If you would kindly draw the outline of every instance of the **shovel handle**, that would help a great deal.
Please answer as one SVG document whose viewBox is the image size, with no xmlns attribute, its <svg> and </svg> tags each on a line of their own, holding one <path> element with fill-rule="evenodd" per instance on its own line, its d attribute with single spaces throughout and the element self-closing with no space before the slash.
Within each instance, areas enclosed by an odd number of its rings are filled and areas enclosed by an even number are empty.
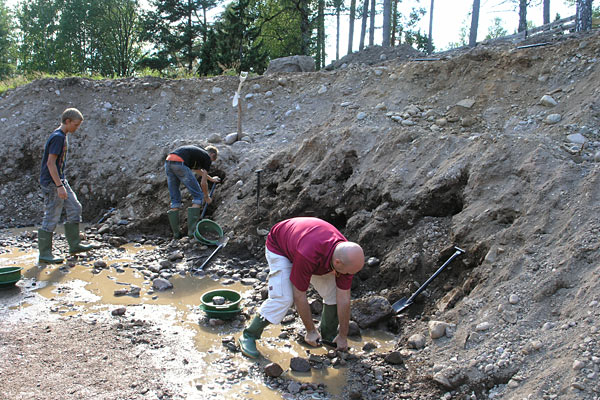
<svg viewBox="0 0 600 400">
<path fill-rule="evenodd" d="M 411 304 L 416 297 L 443 271 L 443 269 L 457 257 L 465 252 L 464 250 L 455 246 L 455 251 L 451 257 L 424 283 L 416 290 L 407 301 L 407 304 Z"/>
<path fill-rule="evenodd" d="M 200 219 L 201 221 L 204 217 L 207 209 L 208 204 L 209 203 L 205 202 L 202 213 Z M 213 182 L 213 184 L 210 191 L 209 196 L 211 199 L 214 192 L 217 182 Z"/>
<path fill-rule="evenodd" d="M 201 270 L 205 267 L 212 258 L 223 246 L 223 244 L 220 244 L 209 256 L 204 262 L 198 269 Z"/>
</svg>

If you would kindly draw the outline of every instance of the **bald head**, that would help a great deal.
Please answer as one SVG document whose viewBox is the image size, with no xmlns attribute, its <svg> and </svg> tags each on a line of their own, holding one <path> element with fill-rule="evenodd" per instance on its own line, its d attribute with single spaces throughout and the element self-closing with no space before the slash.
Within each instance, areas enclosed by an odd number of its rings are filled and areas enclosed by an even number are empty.
<svg viewBox="0 0 600 400">
<path fill-rule="evenodd" d="M 333 254 L 333 262 L 336 272 L 343 274 L 356 274 L 364 267 L 364 252 L 359 244 L 352 242 L 341 242 L 337 244 Z"/>
</svg>

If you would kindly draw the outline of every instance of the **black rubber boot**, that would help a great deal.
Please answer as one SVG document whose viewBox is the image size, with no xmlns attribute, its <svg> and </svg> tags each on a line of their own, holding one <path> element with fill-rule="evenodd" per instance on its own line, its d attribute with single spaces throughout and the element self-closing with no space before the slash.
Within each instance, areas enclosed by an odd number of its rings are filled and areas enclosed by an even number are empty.
<svg viewBox="0 0 600 400">
<path fill-rule="evenodd" d="M 260 338 L 265 327 L 269 325 L 269 322 L 261 316 L 257 315 L 253 320 L 249 327 L 244 330 L 238 341 L 240 345 L 241 352 L 246 356 L 250 358 L 258 358 L 260 354 L 256 347 L 256 340 L 260 339 Z"/>
<path fill-rule="evenodd" d="M 167 212 L 168 216 L 168 217 L 171 228 L 173 233 L 173 238 L 177 239 L 181 238 L 181 232 L 179 226 L 179 210 L 171 210 Z"/>
<path fill-rule="evenodd" d="M 193 238 L 196 227 L 196 223 L 197 224 L 200 218 L 201 210 L 201 208 L 197 208 L 192 207 L 188 208 L 188 236 Z"/>
<path fill-rule="evenodd" d="M 91 250 L 94 246 L 86 244 L 80 244 L 81 240 L 79 234 L 79 223 L 65 223 L 64 225 L 65 235 L 67 239 L 69 246 L 69 250 L 70 254 L 74 254 Z"/>
<path fill-rule="evenodd" d="M 330 305 L 324 304 L 322 314 L 320 326 L 320 331 L 322 339 L 326 341 L 332 342 L 337 335 L 338 327 L 339 323 L 337 311 L 337 305 Z"/>
<path fill-rule="evenodd" d="M 53 233 L 39 228 L 38 233 L 39 261 L 41 263 L 50 263 L 55 264 L 62 263 L 65 259 L 58 257 L 54 257 L 52 253 L 52 243 Z"/>
</svg>

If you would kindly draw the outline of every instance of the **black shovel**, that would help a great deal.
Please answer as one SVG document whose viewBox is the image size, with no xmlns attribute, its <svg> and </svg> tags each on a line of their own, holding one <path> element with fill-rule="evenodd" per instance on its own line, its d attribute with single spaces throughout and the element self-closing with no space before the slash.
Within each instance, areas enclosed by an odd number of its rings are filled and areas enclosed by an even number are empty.
<svg viewBox="0 0 600 400">
<path fill-rule="evenodd" d="M 208 204 L 209 203 L 205 202 L 202 213 L 200 219 L 201 220 L 203 219 L 207 210 Z M 209 193 L 209 197 L 211 197 L 212 198 L 217 182 L 213 182 L 213 184 Z"/>
<path fill-rule="evenodd" d="M 202 270 L 209 262 L 212 258 L 219 250 L 227 245 L 229 238 L 228 236 L 224 236 L 219 239 L 219 240 L 217 244 L 217 247 L 209 256 L 204 262 L 197 270 Z"/>
<path fill-rule="evenodd" d="M 465 251 L 455 246 L 455 251 L 453 255 L 422 285 L 407 299 L 403 298 L 395 302 L 392 306 L 396 314 L 402 311 L 411 305 L 416 297 L 442 272 L 445 267 L 449 264 L 457 257 L 465 253 Z"/>
</svg>

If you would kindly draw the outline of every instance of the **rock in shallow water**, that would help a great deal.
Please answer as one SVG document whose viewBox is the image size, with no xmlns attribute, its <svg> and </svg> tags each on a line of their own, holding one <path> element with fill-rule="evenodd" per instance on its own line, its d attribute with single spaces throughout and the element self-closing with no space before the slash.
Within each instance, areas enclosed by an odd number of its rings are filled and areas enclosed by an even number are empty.
<svg viewBox="0 0 600 400">
<path fill-rule="evenodd" d="M 153 288 L 159 291 L 163 291 L 171 288 L 174 286 L 169 281 L 163 278 L 158 278 L 154 280 L 152 284 Z"/>
</svg>

